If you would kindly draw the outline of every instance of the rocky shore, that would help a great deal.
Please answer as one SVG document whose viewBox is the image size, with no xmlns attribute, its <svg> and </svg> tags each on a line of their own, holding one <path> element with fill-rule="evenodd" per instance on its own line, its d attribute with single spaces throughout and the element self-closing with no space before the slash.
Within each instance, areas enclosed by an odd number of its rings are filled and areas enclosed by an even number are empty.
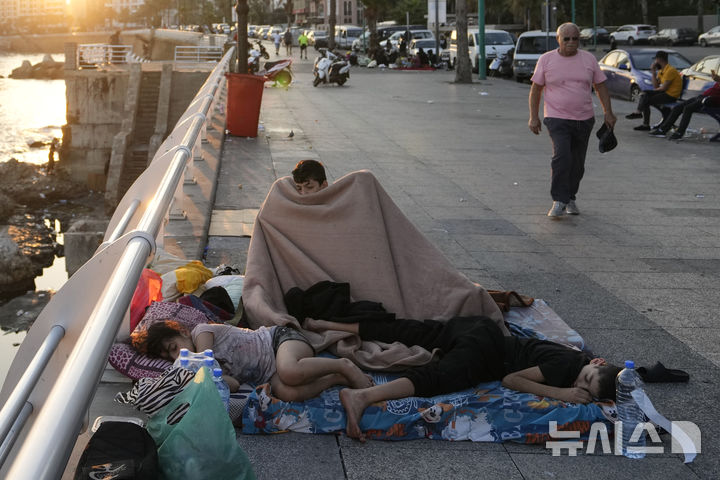
<svg viewBox="0 0 720 480">
<path fill-rule="evenodd" d="M 35 292 L 34 278 L 42 273 L 43 269 L 53 264 L 55 256 L 64 256 L 62 245 L 56 243 L 56 231 L 47 225 L 59 220 L 61 231 L 65 231 L 75 222 L 85 218 L 104 219 L 102 195 L 71 181 L 62 168 L 56 168 L 52 174 L 47 174 L 43 167 L 12 160 L 0 164 L 0 268 L 0 305 L 0 328 L 13 330 L 26 329 L 51 296 L 51 292 Z"/>
<path fill-rule="evenodd" d="M 42 61 L 34 65 L 33 66 L 29 60 L 24 60 L 21 66 L 13 70 L 9 76 L 9 78 L 18 79 L 60 79 L 64 78 L 64 62 L 57 62 L 49 54 L 44 56 Z"/>
</svg>

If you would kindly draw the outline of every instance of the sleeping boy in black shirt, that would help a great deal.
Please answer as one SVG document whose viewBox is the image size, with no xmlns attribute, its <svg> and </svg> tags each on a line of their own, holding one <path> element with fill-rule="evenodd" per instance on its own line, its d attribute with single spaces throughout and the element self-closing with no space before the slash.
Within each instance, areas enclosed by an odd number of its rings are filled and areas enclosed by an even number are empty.
<svg viewBox="0 0 720 480">
<path fill-rule="evenodd" d="M 367 320 L 356 323 L 341 323 L 306 318 L 305 328 L 312 331 L 335 330 L 357 334 L 362 340 L 373 340 L 388 343 L 399 342 L 409 346 L 417 345 L 431 351 L 440 350 L 440 358 L 425 365 L 411 368 L 401 373 L 401 377 L 388 383 L 361 389 L 344 389 L 340 391 L 340 399 L 346 411 L 348 436 L 365 441 L 358 423 L 364 411 L 370 404 L 381 401 L 414 396 L 428 397 L 463 390 L 484 382 L 502 380 L 502 385 L 515 390 L 575 403 L 588 403 L 594 399 L 615 399 L 615 377 L 621 368 L 605 364 L 604 359 L 592 359 L 583 352 L 549 341 L 504 336 L 495 323 L 485 317 L 457 317 L 444 322 L 429 320 Z"/>
</svg>

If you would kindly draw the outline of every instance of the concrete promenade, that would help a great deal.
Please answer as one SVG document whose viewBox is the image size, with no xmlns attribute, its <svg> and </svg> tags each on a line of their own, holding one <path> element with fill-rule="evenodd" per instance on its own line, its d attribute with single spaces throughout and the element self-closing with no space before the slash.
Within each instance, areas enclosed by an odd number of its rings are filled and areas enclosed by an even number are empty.
<svg viewBox="0 0 720 480">
<path fill-rule="evenodd" d="M 714 437 L 720 433 L 716 403 L 720 395 L 720 329 L 715 321 L 720 281 L 720 145 L 698 140 L 671 142 L 631 130 L 635 124 L 623 118 L 635 105 L 614 99 L 619 147 L 611 153 L 599 154 L 594 136 L 589 149 L 585 176 L 577 200 L 582 215 L 552 220 L 545 215 L 551 203 L 549 192 L 550 141 L 545 130 L 537 137 L 527 130 L 527 85 L 496 79 L 455 86 L 453 72 L 392 72 L 354 68 L 347 86 L 311 86 L 311 60 L 295 63 L 296 81 L 288 91 L 265 88 L 261 113 L 262 130 L 257 139 L 224 138 L 213 211 L 258 208 L 274 179 L 287 175 L 298 160 L 311 157 L 324 162 L 331 181 L 359 168 L 371 170 L 403 211 L 464 274 L 488 288 L 518 291 L 544 300 L 583 337 L 595 353 L 618 365 L 628 357 L 648 367 L 660 359 L 667 367 L 687 370 L 691 376 L 690 384 L 650 384 L 646 389 L 656 408 L 670 420 L 694 421 L 702 431 L 702 452 L 692 464 L 684 465 L 680 455 L 670 453 L 670 435 L 661 436 L 666 452 L 634 461 L 610 454 L 553 457 L 545 446 L 431 441 L 357 443 L 343 436 L 291 434 L 238 437 L 260 479 L 574 479 L 717 478 L 720 473 L 720 451 Z M 209 236 L 206 264 L 235 263 L 244 266 L 248 237 Z M 102 384 L 89 420 L 109 406 L 109 394 L 124 389 L 127 385 Z M 718 130 L 716 122 L 697 115 L 690 127 Z M 597 100 L 597 126 L 602 118 Z"/>
</svg>

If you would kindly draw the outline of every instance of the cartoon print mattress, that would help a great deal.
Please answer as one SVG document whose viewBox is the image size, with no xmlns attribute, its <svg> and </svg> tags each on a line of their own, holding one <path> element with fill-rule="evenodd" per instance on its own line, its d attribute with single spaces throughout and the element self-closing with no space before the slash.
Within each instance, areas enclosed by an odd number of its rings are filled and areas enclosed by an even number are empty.
<svg viewBox="0 0 720 480">
<path fill-rule="evenodd" d="M 613 403 L 574 404 L 514 391 L 502 387 L 499 382 L 488 382 L 464 391 L 428 398 L 413 397 L 374 404 L 366 410 L 359 424 L 368 438 L 380 440 L 409 440 L 423 438 L 457 441 L 464 440 L 490 442 L 544 443 L 550 439 L 550 430 L 579 432 L 581 438 L 586 438 L 594 422 L 602 422 L 610 432 L 615 412 Z M 269 395 L 269 385 L 261 385 L 249 394 L 242 416 L 242 432 L 247 434 L 277 433 L 290 431 L 309 433 L 332 433 L 345 431 L 345 414 L 339 399 L 340 387 L 327 390 L 317 397 L 303 402 L 284 402 Z M 505 317 L 515 335 L 548 339 L 585 349 L 583 339 L 573 330 L 542 300 L 536 300 L 529 308 L 513 308 Z M 391 374 L 373 373 L 375 384 L 385 383 L 396 377 Z"/>
</svg>

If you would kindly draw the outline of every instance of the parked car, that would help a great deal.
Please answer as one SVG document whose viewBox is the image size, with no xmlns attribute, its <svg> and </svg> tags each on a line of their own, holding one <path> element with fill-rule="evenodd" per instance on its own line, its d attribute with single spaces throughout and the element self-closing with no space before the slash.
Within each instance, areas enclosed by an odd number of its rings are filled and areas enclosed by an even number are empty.
<svg viewBox="0 0 720 480">
<path fill-rule="evenodd" d="M 308 41 L 309 45 L 313 45 L 316 50 L 320 48 L 328 48 L 328 35 L 326 31 L 320 30 L 312 30 L 308 36 Z"/>
<path fill-rule="evenodd" d="M 272 27 L 268 25 L 264 25 L 259 27 L 258 28 L 258 32 L 257 36 L 259 39 L 263 39 L 267 40 L 268 38 L 268 34 Z"/>
<path fill-rule="evenodd" d="M 652 25 L 634 24 L 624 25 L 620 27 L 614 32 L 610 33 L 610 42 L 613 43 L 620 44 L 625 43 L 629 45 L 633 45 L 636 43 L 647 43 L 650 36 L 656 33 L 655 29 Z"/>
<path fill-rule="evenodd" d="M 259 27 L 255 25 L 248 25 L 248 37 L 251 38 L 255 38 L 257 35 L 257 30 Z"/>
<path fill-rule="evenodd" d="M 719 25 L 712 28 L 698 37 L 698 42 L 702 47 L 706 47 L 709 45 L 720 45 L 720 25 Z"/>
<path fill-rule="evenodd" d="M 377 31 L 379 40 L 381 41 L 386 39 L 394 33 L 400 31 L 404 32 L 406 29 L 410 31 L 417 30 L 423 30 L 427 29 L 427 25 L 408 25 L 410 26 L 402 25 L 392 25 L 390 26 L 378 27 Z"/>
<path fill-rule="evenodd" d="M 657 49 L 646 48 L 629 50 L 616 49 L 610 52 L 599 61 L 600 67 L 607 77 L 606 85 L 611 95 L 635 102 L 642 91 L 653 89 L 650 69 L 654 59 Z M 668 54 L 668 63 L 680 71 L 691 66 L 691 62 L 679 53 L 673 50 L 666 50 Z"/>
<path fill-rule="evenodd" d="M 530 78 L 534 71 L 537 61 L 542 54 L 559 47 L 555 32 L 547 32 L 536 30 L 522 33 L 518 38 L 513 57 L 513 75 L 516 81 L 520 82 Z"/>
<path fill-rule="evenodd" d="M 663 29 L 648 38 L 649 43 L 653 45 L 669 45 L 669 46 L 682 44 L 691 45 L 695 43 L 697 36 L 695 30 L 688 28 L 670 28 L 668 29 Z"/>
<path fill-rule="evenodd" d="M 711 55 L 705 57 L 696 63 L 681 72 L 687 84 L 683 98 L 688 99 L 698 95 L 715 83 L 711 75 L 711 71 L 720 72 L 720 55 Z"/>
<path fill-rule="evenodd" d="M 363 33 L 363 29 L 364 28 L 352 25 L 339 25 L 335 27 L 335 44 L 337 48 L 348 49 L 352 48 L 353 41 Z"/>
<path fill-rule="evenodd" d="M 401 31 L 397 31 L 391 35 L 388 39 L 379 42 L 379 45 L 384 48 L 389 40 L 392 43 L 393 47 L 398 48 L 403 38 L 405 31 L 403 30 Z M 432 31 L 425 29 L 421 30 L 410 30 L 410 40 L 417 39 L 427 39 L 429 38 L 434 39 L 434 35 Z"/>
<path fill-rule="evenodd" d="M 503 30 L 499 30 L 485 29 L 485 58 L 488 65 L 494 58 L 507 52 L 515 46 L 514 40 L 510 34 Z M 479 30 L 476 28 L 468 28 L 468 48 L 473 71 L 478 72 L 479 48 Z M 451 67 L 455 68 L 457 56 L 457 30 L 452 30 L 450 37 L 450 41 L 448 47 Z"/>
<path fill-rule="evenodd" d="M 437 52 L 438 48 L 436 44 L 436 40 L 433 38 L 431 39 L 415 39 L 411 40 L 408 50 L 408 55 L 412 56 L 417 55 L 420 48 L 422 48 L 424 52 L 428 54 L 432 51 L 433 53 Z"/>
<path fill-rule="evenodd" d="M 581 30 L 579 38 L 581 45 L 586 45 L 596 43 L 598 44 L 603 43 L 609 43 L 609 32 L 605 28 L 599 27 L 597 29 L 592 28 L 585 28 Z M 597 35 L 597 40 L 594 39 L 595 35 Z M 597 30 L 597 34 L 595 34 L 596 29 Z"/>
</svg>

